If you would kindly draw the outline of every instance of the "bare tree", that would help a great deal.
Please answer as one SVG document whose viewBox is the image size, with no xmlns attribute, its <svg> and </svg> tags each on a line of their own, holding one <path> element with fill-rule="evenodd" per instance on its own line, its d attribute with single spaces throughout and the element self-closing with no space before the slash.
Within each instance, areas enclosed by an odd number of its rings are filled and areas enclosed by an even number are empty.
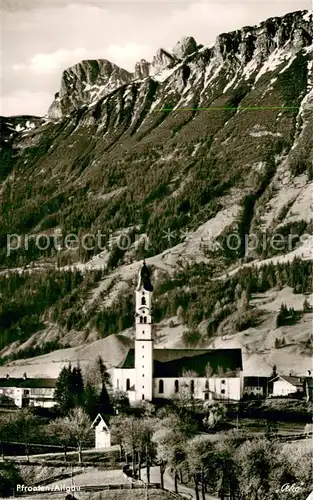
<svg viewBox="0 0 313 500">
<path fill-rule="evenodd" d="M 67 442 L 74 444 L 77 449 L 79 462 L 82 462 L 82 450 L 85 445 L 91 441 L 93 435 L 93 431 L 91 429 L 91 421 L 88 416 L 85 412 L 82 407 L 77 407 L 70 411 L 68 416 L 62 419 L 57 419 L 56 424 L 59 428 L 60 435 L 64 436 L 68 436 Z"/>
</svg>

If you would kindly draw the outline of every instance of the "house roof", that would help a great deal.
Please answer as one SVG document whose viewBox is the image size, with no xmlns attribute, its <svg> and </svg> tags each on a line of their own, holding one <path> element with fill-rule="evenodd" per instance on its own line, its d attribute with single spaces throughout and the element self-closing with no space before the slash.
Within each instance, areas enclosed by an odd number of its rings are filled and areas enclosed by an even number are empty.
<svg viewBox="0 0 313 500">
<path fill-rule="evenodd" d="M 269 379 L 268 378 L 268 377 L 246 376 L 248 377 L 244 377 L 244 387 L 266 387 Z"/>
<path fill-rule="evenodd" d="M 0 378 L 0 388 L 14 387 L 27 388 L 54 388 L 56 385 L 57 379 L 47 378 L 25 378 L 27 379 L 21 378 Z"/>
<path fill-rule="evenodd" d="M 288 375 L 290 376 L 281 375 L 277 375 L 276 377 L 270 380 L 270 382 L 274 382 L 278 380 L 278 379 L 282 379 L 286 381 L 296 387 L 301 387 L 302 389 L 303 385 L 304 379 L 300 377 L 294 376 Z"/>
<path fill-rule="evenodd" d="M 182 376 L 183 372 L 187 370 L 194 371 L 199 376 L 205 377 L 206 369 L 208 364 L 212 367 L 212 375 L 216 375 L 219 367 L 223 369 L 226 376 L 226 371 L 235 377 L 237 370 L 242 370 L 242 360 L 241 349 L 154 349 L 154 378 L 167 377 L 177 377 Z M 130 349 L 123 361 L 118 368 L 135 368 L 135 353 L 134 349 Z"/>
<path fill-rule="evenodd" d="M 91 425 L 91 428 L 93 428 L 101 422 L 108 430 L 108 426 L 105 420 L 104 421 L 104 417 L 99 413 L 94 420 Z"/>
</svg>

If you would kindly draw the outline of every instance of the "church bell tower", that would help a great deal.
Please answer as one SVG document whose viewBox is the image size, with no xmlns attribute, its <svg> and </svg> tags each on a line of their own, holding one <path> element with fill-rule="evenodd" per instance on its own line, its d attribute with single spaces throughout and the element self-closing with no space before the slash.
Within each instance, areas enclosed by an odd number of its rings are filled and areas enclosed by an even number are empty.
<svg viewBox="0 0 313 500">
<path fill-rule="evenodd" d="M 135 294 L 136 309 L 135 314 L 135 362 L 136 380 L 135 384 L 136 400 L 140 401 L 144 400 L 151 401 L 153 397 L 153 328 L 151 312 L 152 296 L 153 288 L 150 279 L 150 273 L 149 269 L 144 261 L 139 273 L 137 286 Z"/>
</svg>

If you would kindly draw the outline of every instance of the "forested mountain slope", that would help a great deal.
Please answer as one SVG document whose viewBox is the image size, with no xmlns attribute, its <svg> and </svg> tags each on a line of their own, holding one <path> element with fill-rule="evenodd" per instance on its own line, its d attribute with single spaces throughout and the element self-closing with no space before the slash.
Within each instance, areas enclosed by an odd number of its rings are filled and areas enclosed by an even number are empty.
<svg viewBox="0 0 313 500">
<path fill-rule="evenodd" d="M 141 60 L 132 74 L 105 60 L 81 62 L 63 73 L 61 88 L 46 117 L 1 117 L 0 218 L 0 244 L 1 288 L 0 323 L 2 356 L 11 355 L 21 348 L 29 355 L 67 345 L 88 342 L 131 327 L 133 316 L 131 296 L 139 260 L 145 256 L 153 267 L 157 288 L 156 321 L 175 315 L 179 306 L 184 312 L 184 327 L 195 343 L 210 343 L 213 337 L 263 322 L 251 300 L 253 294 L 276 288 L 291 287 L 295 293 L 311 293 L 312 259 L 313 93 L 313 17 L 311 12 L 299 11 L 219 36 L 213 46 L 203 47 L 187 36 L 170 52 L 160 49 L 151 63 Z M 310 355 L 311 341 L 308 334 L 305 351 L 304 355 Z M 281 243 L 274 245 L 271 238 L 275 234 Z M 72 246 L 65 238 L 71 234 Z M 241 294 L 246 304 L 240 306 Z"/>
</svg>

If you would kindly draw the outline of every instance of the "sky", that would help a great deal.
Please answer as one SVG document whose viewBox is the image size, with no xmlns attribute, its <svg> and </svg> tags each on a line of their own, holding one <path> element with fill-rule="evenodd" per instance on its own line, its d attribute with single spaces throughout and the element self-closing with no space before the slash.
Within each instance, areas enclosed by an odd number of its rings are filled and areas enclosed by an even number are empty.
<svg viewBox="0 0 313 500">
<path fill-rule="evenodd" d="M 55 94 L 59 89 L 62 71 L 68 67 L 84 59 L 107 59 L 128 70 L 133 71 L 135 63 L 142 58 L 150 61 L 159 47 L 170 49 L 183 36 L 193 36 L 199 44 L 210 45 L 218 34 L 240 28 L 244 26 L 257 24 L 269 17 L 278 16 L 297 10 L 311 9 L 311 1 L 303 0 L 286 1 L 282 0 L 246 0 L 246 2 L 207 0 L 196 2 L 188 2 L 159 0 L 155 2 L 148 0 L 134 2 L 129 0 L 110 2 L 100 0 L 91 2 L 84 0 L 57 0 L 53 2 L 49 0 L 0 0 L 1 21 L 2 29 L 0 60 L 1 67 L 0 80 L 0 115 L 6 116 L 24 114 L 44 116 Z"/>
</svg>

